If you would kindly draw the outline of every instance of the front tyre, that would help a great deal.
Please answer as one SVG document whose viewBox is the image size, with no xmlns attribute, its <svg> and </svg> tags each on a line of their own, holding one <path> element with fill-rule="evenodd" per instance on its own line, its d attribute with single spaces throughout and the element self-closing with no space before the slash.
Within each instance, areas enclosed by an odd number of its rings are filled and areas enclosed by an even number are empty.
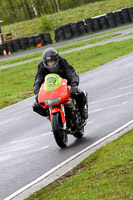
<svg viewBox="0 0 133 200">
<path fill-rule="evenodd" d="M 65 130 L 63 130 L 63 126 L 61 116 L 59 112 L 57 113 L 52 114 L 52 126 L 54 137 L 58 146 L 62 148 L 64 148 L 68 145 L 67 144 L 68 139 L 67 134 Z"/>
</svg>

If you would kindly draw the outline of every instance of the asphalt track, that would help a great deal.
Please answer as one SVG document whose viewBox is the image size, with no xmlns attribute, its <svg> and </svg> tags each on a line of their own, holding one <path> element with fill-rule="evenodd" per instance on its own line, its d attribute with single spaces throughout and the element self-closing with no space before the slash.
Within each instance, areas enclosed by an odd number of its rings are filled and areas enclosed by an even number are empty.
<svg viewBox="0 0 133 200">
<path fill-rule="evenodd" d="M 60 149 L 55 142 L 51 131 L 51 126 L 48 120 L 32 112 L 32 104 L 34 100 L 34 97 L 30 98 L 1 110 L 0 111 L 0 167 L 0 199 L 2 200 L 38 178 L 63 162 L 109 134 L 133 119 L 133 69 L 132 65 L 133 61 L 133 52 L 131 54 L 124 56 L 97 68 L 80 75 L 80 88 L 86 90 L 89 94 L 89 117 L 88 122 L 85 128 L 85 134 L 83 138 L 79 140 L 75 139 L 73 136 L 69 136 L 68 148 L 64 149 Z"/>
</svg>

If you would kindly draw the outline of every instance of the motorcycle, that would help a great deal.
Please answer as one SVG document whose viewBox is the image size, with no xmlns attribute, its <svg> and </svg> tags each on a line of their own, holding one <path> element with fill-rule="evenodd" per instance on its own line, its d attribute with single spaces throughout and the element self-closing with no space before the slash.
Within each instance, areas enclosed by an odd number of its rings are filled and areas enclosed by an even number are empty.
<svg viewBox="0 0 133 200">
<path fill-rule="evenodd" d="M 67 84 L 67 80 L 62 78 L 58 75 L 53 73 L 49 74 L 45 77 L 45 80 L 40 89 L 38 97 L 38 102 L 40 106 L 49 111 L 49 114 L 48 119 L 50 120 L 54 137 L 56 142 L 59 147 L 64 148 L 67 146 L 68 140 L 68 134 L 72 134 L 75 138 L 82 138 L 84 134 L 84 127 L 86 124 L 87 120 L 82 119 L 77 105 L 75 99 L 72 99 L 70 91 L 71 87 Z M 86 91 L 83 92 L 85 93 L 87 99 L 86 108 L 88 113 L 88 95 Z"/>
</svg>

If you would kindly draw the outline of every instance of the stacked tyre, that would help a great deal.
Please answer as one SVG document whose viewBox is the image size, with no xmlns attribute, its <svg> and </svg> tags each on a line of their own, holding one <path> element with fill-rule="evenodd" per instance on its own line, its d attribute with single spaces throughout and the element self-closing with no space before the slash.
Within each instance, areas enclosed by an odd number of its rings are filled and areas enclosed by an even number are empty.
<svg viewBox="0 0 133 200">
<path fill-rule="evenodd" d="M 54 30 L 54 38 L 57 43 L 60 39 L 59 35 L 58 34 L 58 30 L 59 28 L 55 29 Z"/>
<path fill-rule="evenodd" d="M 101 29 L 100 24 L 99 18 L 93 18 L 92 21 L 93 19 L 93 24 L 94 30 L 100 30 Z"/>
<path fill-rule="evenodd" d="M 123 23 L 129 23 L 130 22 L 130 18 L 128 10 L 128 8 L 125 8 L 121 10 L 121 14 L 123 19 Z"/>
<path fill-rule="evenodd" d="M 29 36 L 28 39 L 28 46 L 29 48 L 34 47 L 35 47 L 34 37 L 33 36 Z"/>
<path fill-rule="evenodd" d="M 20 50 L 21 49 L 20 40 L 18 39 L 14 39 L 16 40 L 12 40 L 13 44 L 13 51 L 16 52 Z"/>
<path fill-rule="evenodd" d="M 47 44 L 52 44 L 52 41 L 50 33 L 44 33 L 44 45 Z"/>
<path fill-rule="evenodd" d="M 62 27 L 60 27 L 54 30 L 55 36 L 55 41 L 58 42 L 58 41 L 66 39 L 65 38 L 65 37 Z"/>
<path fill-rule="evenodd" d="M 12 41 L 8 41 L 6 44 L 7 48 L 7 52 L 11 52 L 11 54 L 14 50 L 13 49 L 13 41 L 11 40 Z"/>
<path fill-rule="evenodd" d="M 86 19 L 85 20 L 85 26 L 86 32 L 89 32 L 94 31 L 93 22 L 94 21 L 90 18 Z"/>
<path fill-rule="evenodd" d="M 1 50 L 3 50 L 2 45 L 1 43 L 0 45 L 0 55 L 3 55 L 3 51 Z"/>
<path fill-rule="evenodd" d="M 115 20 L 114 13 L 110 12 L 112 13 L 108 13 L 106 14 L 109 27 L 113 27 L 116 26 L 116 21 Z"/>
<path fill-rule="evenodd" d="M 34 35 L 33 35 L 35 46 L 37 46 L 39 44 L 43 44 L 43 42 L 42 38 L 40 34 L 36 34 Z"/>
<path fill-rule="evenodd" d="M 86 33 L 85 24 L 83 20 L 82 21 L 78 21 L 77 24 L 79 31 L 80 35 L 85 34 Z"/>
<path fill-rule="evenodd" d="M 4 55 L 4 51 L 5 49 L 7 53 L 7 47 L 6 43 L 2 43 L 1 45 L 0 43 L 0 55 Z"/>
<path fill-rule="evenodd" d="M 64 33 L 65 39 L 71 39 L 73 36 L 71 29 L 70 24 L 64 24 L 66 25 L 61 26 L 63 30 Z"/>
<path fill-rule="evenodd" d="M 105 29 L 109 27 L 108 22 L 106 16 L 103 16 L 99 17 L 99 20 L 101 29 Z"/>
<path fill-rule="evenodd" d="M 79 36 L 80 34 L 77 23 L 71 23 L 70 26 L 73 36 Z"/>
<path fill-rule="evenodd" d="M 128 10 L 130 18 L 130 21 L 133 22 L 133 7 L 129 7 Z"/>
<path fill-rule="evenodd" d="M 122 18 L 121 11 L 115 11 L 114 14 L 115 19 L 116 23 L 117 26 L 123 24 L 123 19 Z"/>
<path fill-rule="evenodd" d="M 25 50 L 26 49 L 29 47 L 28 42 L 28 37 L 24 37 L 19 39 L 20 43 L 21 49 Z"/>
</svg>

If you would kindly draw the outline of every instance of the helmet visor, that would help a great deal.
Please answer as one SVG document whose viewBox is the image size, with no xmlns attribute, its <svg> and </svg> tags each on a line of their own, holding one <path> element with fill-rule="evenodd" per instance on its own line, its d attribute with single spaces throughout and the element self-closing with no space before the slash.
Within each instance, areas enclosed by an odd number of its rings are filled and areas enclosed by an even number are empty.
<svg viewBox="0 0 133 200">
<path fill-rule="evenodd" d="M 48 69 L 53 69 L 57 67 L 59 60 L 60 59 L 55 59 L 57 60 L 51 60 L 43 61 L 44 66 Z"/>
<path fill-rule="evenodd" d="M 50 60 L 52 61 L 47 61 L 47 65 L 49 68 L 53 68 L 55 65 L 55 60 Z"/>
</svg>

